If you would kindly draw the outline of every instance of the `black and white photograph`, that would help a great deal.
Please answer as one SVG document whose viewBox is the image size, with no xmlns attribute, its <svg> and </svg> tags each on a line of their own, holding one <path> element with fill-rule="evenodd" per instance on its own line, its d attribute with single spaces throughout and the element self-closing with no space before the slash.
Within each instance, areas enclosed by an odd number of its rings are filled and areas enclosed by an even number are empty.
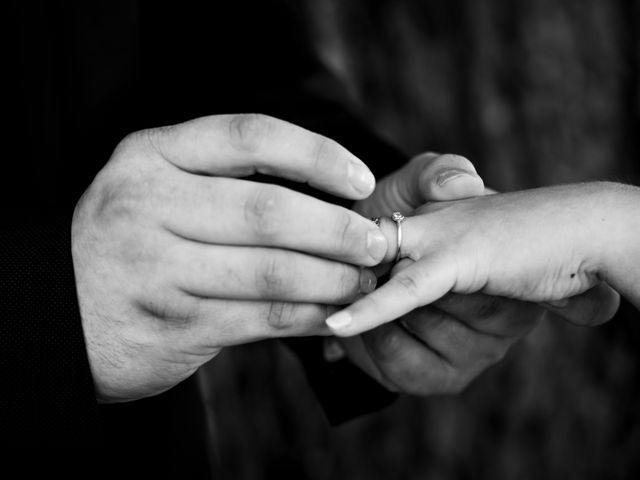
<svg viewBox="0 0 640 480">
<path fill-rule="evenodd" d="M 640 478 L 640 0 L 160 0 L 8 1 L 3 9 L 4 130 L 0 230 L 0 477 L 4 479 L 355 480 L 623 480 Z"/>
</svg>

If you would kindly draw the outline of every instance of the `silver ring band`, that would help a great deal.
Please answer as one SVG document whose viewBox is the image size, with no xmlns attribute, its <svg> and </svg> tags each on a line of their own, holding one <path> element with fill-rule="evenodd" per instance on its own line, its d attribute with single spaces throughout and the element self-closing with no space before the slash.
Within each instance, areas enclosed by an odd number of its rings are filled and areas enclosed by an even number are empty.
<svg viewBox="0 0 640 480">
<path fill-rule="evenodd" d="M 395 264 L 399 261 L 400 257 L 402 240 L 402 221 L 406 218 L 399 212 L 393 212 L 391 219 L 396 223 L 397 227 L 397 248 L 395 260 Z"/>
</svg>

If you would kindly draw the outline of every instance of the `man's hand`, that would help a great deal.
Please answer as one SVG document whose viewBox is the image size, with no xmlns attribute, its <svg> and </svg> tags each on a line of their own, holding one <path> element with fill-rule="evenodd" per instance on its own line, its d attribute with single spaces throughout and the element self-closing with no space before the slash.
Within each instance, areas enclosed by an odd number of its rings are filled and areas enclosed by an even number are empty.
<svg viewBox="0 0 640 480">
<path fill-rule="evenodd" d="M 450 294 L 429 306 L 417 309 L 398 320 L 357 336 L 338 339 L 327 337 L 327 351 L 335 359 L 345 352 L 352 361 L 390 390 L 418 394 L 451 393 L 460 391 L 487 368 L 501 359 L 512 345 L 534 328 L 545 314 L 554 314 L 568 321 L 595 324 L 607 320 L 619 302 L 618 294 L 604 283 L 584 294 L 553 306 L 544 306 L 481 294 L 465 295 Z M 379 182 L 373 195 L 355 205 L 355 209 L 368 217 L 389 214 L 394 211 L 409 212 L 426 202 L 452 200 L 492 193 L 477 175 L 473 166 L 467 159 L 453 155 L 424 154 L 415 158 L 405 166 Z M 411 263 L 408 259 L 396 266 L 397 272 Z M 394 257 L 392 245 L 386 259 Z"/>
<path fill-rule="evenodd" d="M 328 305 L 344 304 L 375 287 L 376 276 L 368 269 L 356 267 L 377 265 L 388 249 L 383 235 L 370 221 L 353 212 L 278 186 L 237 179 L 257 172 L 307 183 L 317 188 L 350 199 L 362 199 L 373 191 L 375 179 L 364 164 L 335 142 L 285 122 L 260 115 L 222 115 L 197 119 L 183 124 L 139 132 L 124 139 L 78 203 L 72 227 L 73 256 L 83 327 L 99 401 L 124 401 L 157 394 L 174 386 L 219 352 L 222 347 L 270 337 L 323 334 Z"/>
</svg>

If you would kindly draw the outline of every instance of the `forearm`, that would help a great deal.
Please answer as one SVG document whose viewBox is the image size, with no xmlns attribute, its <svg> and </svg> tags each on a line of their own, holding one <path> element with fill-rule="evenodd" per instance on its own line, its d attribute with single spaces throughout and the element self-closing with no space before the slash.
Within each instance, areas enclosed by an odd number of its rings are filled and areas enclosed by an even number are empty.
<svg viewBox="0 0 640 480">
<path fill-rule="evenodd" d="M 600 251 L 595 253 L 600 259 L 600 276 L 623 296 L 640 309 L 640 188 L 628 185 L 613 183 L 603 183 L 602 205 L 595 220 L 600 224 L 598 229 L 604 239 L 604 243 L 595 242 Z"/>
</svg>

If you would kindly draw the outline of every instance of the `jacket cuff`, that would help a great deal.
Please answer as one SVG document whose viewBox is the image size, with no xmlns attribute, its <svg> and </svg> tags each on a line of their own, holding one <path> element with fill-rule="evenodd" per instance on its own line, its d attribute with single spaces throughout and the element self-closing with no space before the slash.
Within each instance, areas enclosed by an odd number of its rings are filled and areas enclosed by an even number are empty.
<svg viewBox="0 0 640 480">
<path fill-rule="evenodd" d="M 0 226 L 0 290 L 2 297 L 0 304 L 0 369 L 4 392 L 0 400 L 0 435 L 13 444 L 31 447 L 78 448 L 88 444 L 87 437 L 93 432 L 96 419 L 96 402 L 80 317 L 71 251 L 70 217 L 43 222 L 39 220 L 30 224 L 16 223 Z M 34 219 L 25 212 L 22 217 Z"/>
</svg>

